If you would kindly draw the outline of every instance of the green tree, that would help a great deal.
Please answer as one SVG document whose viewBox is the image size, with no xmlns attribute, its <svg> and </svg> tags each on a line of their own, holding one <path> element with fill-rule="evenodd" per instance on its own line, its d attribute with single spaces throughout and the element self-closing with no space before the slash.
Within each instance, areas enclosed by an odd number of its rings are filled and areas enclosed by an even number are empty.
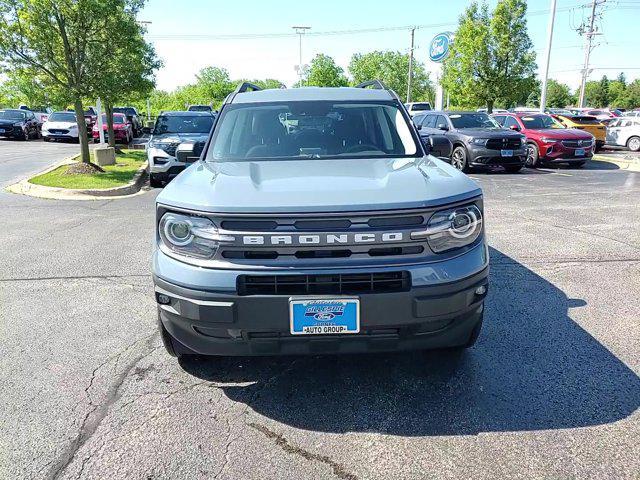
<svg viewBox="0 0 640 480">
<path fill-rule="evenodd" d="M 640 79 L 636 79 L 628 84 L 626 90 L 626 108 L 636 108 L 640 107 Z"/>
<path fill-rule="evenodd" d="M 535 84 L 535 54 L 528 34 L 525 15 L 527 6 L 525 0 L 499 0 L 491 15 L 486 4 L 471 3 L 460 18 L 450 56 L 444 62 L 442 83 L 448 92 L 465 104 L 486 105 L 490 112 L 496 103 L 513 104 L 528 96 Z"/>
<path fill-rule="evenodd" d="M 322 54 L 318 54 L 311 60 L 309 67 L 305 72 L 303 80 L 303 86 L 335 87 L 346 86 L 350 83 L 344 74 L 344 70 L 336 64 L 332 57 Z"/>
<path fill-rule="evenodd" d="M 65 92 L 74 107 L 79 132 L 86 131 L 82 100 L 94 95 L 95 76 L 100 75 L 100 57 L 101 41 L 113 33 L 114 23 L 112 19 L 116 13 L 125 10 L 134 15 L 142 5 L 142 0 L 0 0 L 0 67 L 19 68 L 32 71 L 41 80 L 46 78 L 46 85 L 53 85 L 59 91 Z M 81 160 L 86 163 L 90 162 L 87 136 L 80 134 Z"/>
<path fill-rule="evenodd" d="M 622 81 L 618 79 L 609 82 L 608 91 L 608 95 L 609 105 L 613 107 L 620 108 L 629 108 L 628 101 L 626 81 L 623 76 Z"/>
<path fill-rule="evenodd" d="M 547 85 L 547 90 L 546 107 L 553 108 L 563 108 L 570 105 L 575 102 L 575 98 L 571 93 L 569 86 L 552 79 L 549 79 Z"/>
<path fill-rule="evenodd" d="M 588 106 L 599 108 L 603 108 L 608 106 L 608 82 L 597 81 L 591 80 L 593 81 L 587 81 L 585 85 L 585 101 Z"/>
<path fill-rule="evenodd" d="M 402 98 L 406 95 L 408 78 L 409 56 L 397 51 L 375 51 L 365 54 L 353 54 L 348 68 L 355 84 L 374 79 L 378 79 L 382 81 L 398 94 Z M 412 101 L 433 101 L 434 95 L 434 88 L 422 63 L 414 59 L 411 95 Z"/>
<path fill-rule="evenodd" d="M 203 69 L 196 75 L 197 82 L 195 83 L 196 90 L 188 93 L 200 96 L 201 102 L 197 103 L 221 103 L 226 97 L 230 93 L 235 89 L 236 85 L 230 78 L 227 69 L 210 66 Z"/>
</svg>

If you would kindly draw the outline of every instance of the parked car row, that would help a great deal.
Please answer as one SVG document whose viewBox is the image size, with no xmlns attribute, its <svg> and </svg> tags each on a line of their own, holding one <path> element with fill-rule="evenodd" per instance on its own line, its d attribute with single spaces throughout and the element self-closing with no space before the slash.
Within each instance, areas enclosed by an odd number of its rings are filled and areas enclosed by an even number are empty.
<svg viewBox="0 0 640 480">
<path fill-rule="evenodd" d="M 56 140 L 79 141 L 80 134 L 74 110 L 58 111 L 54 112 L 48 107 L 36 107 L 32 109 L 22 104 L 18 109 L 0 109 L 0 137 L 25 140 L 42 138 L 46 142 Z M 114 133 L 117 141 L 129 143 L 143 132 L 143 122 L 134 107 L 114 107 Z M 84 133 L 96 141 L 99 137 L 97 108 L 90 106 L 85 109 L 84 114 L 87 131 Z M 102 114 L 103 130 L 107 133 L 106 120 L 106 115 Z"/>
</svg>

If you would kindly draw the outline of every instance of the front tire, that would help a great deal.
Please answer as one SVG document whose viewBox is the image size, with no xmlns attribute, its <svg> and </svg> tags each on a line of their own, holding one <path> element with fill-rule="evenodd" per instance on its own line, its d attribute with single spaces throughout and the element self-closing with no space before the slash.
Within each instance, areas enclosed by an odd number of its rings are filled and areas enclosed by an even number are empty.
<svg viewBox="0 0 640 480">
<path fill-rule="evenodd" d="M 196 356 L 199 355 L 172 337 L 170 333 L 165 328 L 160 317 L 160 313 L 158 310 L 158 326 L 161 339 L 166 352 L 171 356 L 177 358 L 188 356 Z"/>
<path fill-rule="evenodd" d="M 530 168 L 536 168 L 539 166 L 540 162 L 539 149 L 535 143 L 527 143 L 527 153 L 526 158 L 525 165 Z"/>
<path fill-rule="evenodd" d="M 161 188 L 163 183 L 159 176 L 155 174 L 150 174 L 149 177 L 150 186 L 153 188 Z"/>
<path fill-rule="evenodd" d="M 636 136 L 632 136 L 627 142 L 627 147 L 628 147 L 630 151 L 636 152 L 640 151 L 640 137 Z"/>
<path fill-rule="evenodd" d="M 455 168 L 463 172 L 468 172 L 469 170 L 467 159 L 467 153 L 465 148 L 461 146 L 454 147 L 451 157 L 451 165 Z"/>
</svg>

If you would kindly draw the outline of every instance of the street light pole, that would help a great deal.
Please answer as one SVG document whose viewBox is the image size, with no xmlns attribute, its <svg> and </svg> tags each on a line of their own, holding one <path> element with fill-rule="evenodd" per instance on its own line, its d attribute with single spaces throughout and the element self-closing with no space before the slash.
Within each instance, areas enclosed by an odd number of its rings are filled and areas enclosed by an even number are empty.
<svg viewBox="0 0 640 480">
<path fill-rule="evenodd" d="M 293 26 L 292 28 L 294 29 L 296 34 L 298 34 L 299 38 L 299 63 L 297 68 L 299 77 L 299 86 L 302 86 L 303 78 L 302 52 L 302 38 L 306 31 L 312 28 L 309 26 Z"/>
<path fill-rule="evenodd" d="M 407 88 L 407 94 L 406 98 L 407 98 L 406 102 L 409 103 L 411 100 L 411 91 L 413 71 L 413 67 L 414 45 L 415 27 L 411 27 L 411 42 L 410 46 L 409 65 L 408 71 Z"/>
<path fill-rule="evenodd" d="M 540 107 L 540 112 L 544 113 L 546 104 L 548 75 L 549 69 L 551 51 L 556 9 L 556 0 L 551 0 L 551 10 L 549 19 L 547 44 L 545 56 L 545 67 L 542 88 L 541 92 Z"/>
<path fill-rule="evenodd" d="M 582 75 L 579 102 L 579 107 L 583 109 L 585 102 L 585 96 L 586 82 L 589 72 L 589 67 L 590 55 L 592 48 L 592 39 L 595 34 L 594 27 L 596 8 L 598 4 L 598 0 L 593 0 L 592 4 L 589 30 L 585 33 L 587 38 L 586 40 L 585 53 L 584 66 L 582 70 Z"/>
</svg>

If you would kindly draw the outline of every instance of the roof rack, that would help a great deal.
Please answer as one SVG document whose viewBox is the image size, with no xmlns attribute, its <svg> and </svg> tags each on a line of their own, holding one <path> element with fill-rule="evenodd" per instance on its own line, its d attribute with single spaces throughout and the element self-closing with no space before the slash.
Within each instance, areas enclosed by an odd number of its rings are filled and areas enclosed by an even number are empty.
<svg viewBox="0 0 640 480">
<path fill-rule="evenodd" d="M 263 89 L 258 86 L 249 82 L 241 82 L 236 89 L 225 98 L 224 104 L 231 103 L 237 94 L 242 93 L 249 91 L 258 91 Z"/>
<path fill-rule="evenodd" d="M 367 81 L 359 84 L 354 87 L 357 88 L 366 88 L 371 86 L 375 89 L 388 90 L 390 90 L 381 80 L 377 79 L 372 79 L 374 80 Z"/>
<path fill-rule="evenodd" d="M 359 84 L 354 87 L 357 88 L 365 88 L 372 87 L 375 89 L 385 90 L 396 100 L 401 104 L 403 103 L 395 91 L 388 87 L 385 83 L 378 79 L 374 79 Z"/>
</svg>

